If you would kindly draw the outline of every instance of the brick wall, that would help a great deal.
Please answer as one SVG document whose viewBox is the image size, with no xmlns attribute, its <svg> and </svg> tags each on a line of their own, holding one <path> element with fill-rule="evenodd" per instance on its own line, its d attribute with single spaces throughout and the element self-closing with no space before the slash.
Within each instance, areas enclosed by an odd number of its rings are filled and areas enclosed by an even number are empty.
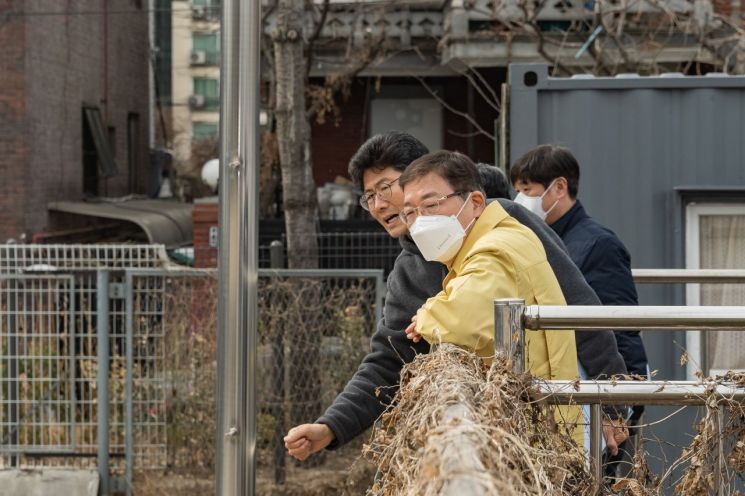
<svg viewBox="0 0 745 496">
<path fill-rule="evenodd" d="M 25 90 L 25 40 L 26 32 L 23 17 L 9 16 L 8 13 L 22 11 L 22 0 L 0 0 L 0 48 L 0 124 L 0 243 L 11 237 L 17 239 L 23 231 L 23 204 L 26 187 L 26 174 L 28 142 L 23 131 L 26 127 L 25 109 L 26 105 Z"/>
<path fill-rule="evenodd" d="M 347 170 L 349 160 L 359 147 L 367 138 L 366 99 L 366 80 L 358 79 L 352 86 L 351 96 L 346 100 L 339 98 L 341 114 L 341 119 L 338 125 L 333 122 L 333 118 L 328 118 L 325 124 L 321 125 L 314 122 L 312 126 L 312 156 L 315 180 L 317 185 L 321 186 L 327 182 L 333 182 L 336 176 L 348 177 Z"/>
<path fill-rule="evenodd" d="M 43 230 L 48 224 L 47 202 L 83 199 L 82 142 L 82 104 L 97 105 L 101 110 L 105 125 L 115 128 L 114 151 L 119 173 L 116 177 L 100 180 L 99 193 L 103 196 L 120 196 L 130 193 L 130 180 L 135 184 L 135 192 L 145 191 L 148 154 L 148 22 L 146 9 L 140 9 L 130 0 L 83 0 L 51 2 L 44 0 L 16 0 L 16 5 L 7 8 L 29 14 L 61 10 L 96 12 L 108 9 L 108 15 L 27 15 L 0 22 L 0 61 L 3 65 L 1 78 L 15 84 L 4 83 L 0 89 L 0 102 L 13 101 L 22 107 L 18 117 L 7 116 L 5 111 L 0 111 L 0 142 L 12 147 L 16 155 L 28 149 L 21 159 L 10 160 L 7 149 L 0 156 L 0 166 L 19 182 L 18 194 L 11 203 L 3 193 L 0 207 L 0 243 L 23 232 L 29 234 Z M 136 156 L 138 167 L 129 178 L 127 120 L 130 113 L 139 114 L 138 150 Z M 0 18 L 5 7 L 14 2 L 0 0 Z M 12 64 L 12 53 L 16 53 L 19 61 Z M 10 118 L 16 119 L 11 126 L 5 124 Z M 7 218 L 12 215 L 16 219 L 13 223 Z M 14 65 L 6 71 L 6 64 Z M 2 192 L 10 187 L 4 184 Z"/>
<path fill-rule="evenodd" d="M 219 205 L 217 201 L 212 199 L 196 200 L 192 211 L 193 229 L 194 267 L 199 268 L 211 268 L 217 266 L 217 247 L 210 247 L 209 236 L 210 228 L 217 226 L 219 217 Z"/>
</svg>

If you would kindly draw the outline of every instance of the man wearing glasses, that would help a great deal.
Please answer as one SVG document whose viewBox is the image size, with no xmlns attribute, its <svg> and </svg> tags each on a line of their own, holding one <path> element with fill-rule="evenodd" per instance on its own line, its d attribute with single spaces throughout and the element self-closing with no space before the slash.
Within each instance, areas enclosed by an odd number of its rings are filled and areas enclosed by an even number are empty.
<svg viewBox="0 0 745 496">
<path fill-rule="evenodd" d="M 349 171 L 354 183 L 365 191 L 359 202 L 393 237 L 399 239 L 403 249 L 387 279 L 387 293 L 384 314 L 371 341 L 371 350 L 343 391 L 316 423 L 298 426 L 290 430 L 285 440 L 289 453 L 301 460 L 324 448 L 334 449 L 351 440 L 369 428 L 393 398 L 399 383 L 399 373 L 404 363 L 411 362 L 417 353 L 427 353 L 430 345 L 425 341 L 411 342 L 404 332 L 412 317 L 425 301 L 439 292 L 448 268 L 438 261 L 426 261 L 408 233 L 408 228 L 399 216 L 403 206 L 403 193 L 397 182 L 410 163 L 428 153 L 427 147 L 408 133 L 391 132 L 369 138 L 350 161 Z M 596 305 L 600 302 L 569 258 L 560 240 L 541 220 L 509 200 L 499 199 L 498 203 L 513 217 L 536 233 L 540 239 L 568 303 L 575 305 Z M 613 335 L 609 332 L 577 333 L 577 350 L 580 361 L 590 376 L 600 378 L 625 373 L 625 367 L 616 347 Z M 611 451 L 615 448 L 613 427 L 608 425 L 603 431 Z"/>
<path fill-rule="evenodd" d="M 398 179 L 404 195 L 404 206 L 399 216 L 425 259 L 442 263 L 449 269 L 441 292 L 427 300 L 405 332 L 415 341 L 421 335 L 431 344 L 449 342 L 474 352 L 489 363 L 494 354 L 493 315 L 492 303 L 495 299 L 514 297 L 524 299 L 527 305 L 566 305 L 565 299 L 540 242 L 533 232 L 515 220 L 495 201 L 487 206 L 476 167 L 466 156 L 457 152 L 439 151 L 424 156 L 413 162 Z M 578 375 L 574 332 L 546 331 L 528 335 L 527 369 L 535 375 L 549 379 L 575 379 Z"/>
</svg>

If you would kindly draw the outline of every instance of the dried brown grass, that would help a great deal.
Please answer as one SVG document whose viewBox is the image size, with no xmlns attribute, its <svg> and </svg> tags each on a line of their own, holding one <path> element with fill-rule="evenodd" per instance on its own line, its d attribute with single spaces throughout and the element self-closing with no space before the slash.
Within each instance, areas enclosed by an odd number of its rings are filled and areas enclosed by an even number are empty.
<svg viewBox="0 0 745 496">
<path fill-rule="evenodd" d="M 378 467 L 377 479 L 367 494 L 378 496 L 453 494 L 554 495 L 624 494 L 630 496 L 657 496 L 673 492 L 677 495 L 721 494 L 739 496 L 737 487 L 745 471 L 745 407 L 733 399 L 715 397 L 716 385 L 724 383 L 745 387 L 745 375 L 737 374 L 701 379 L 706 386 L 704 415 L 695 427 L 697 433 L 678 459 L 668 464 L 666 473 L 656 475 L 650 470 L 643 450 L 635 455 L 628 477 L 615 480 L 611 487 L 596 487 L 586 465 L 583 450 L 574 443 L 566 428 L 554 421 L 551 408 L 530 402 L 528 391 L 533 379 L 528 375 L 518 376 L 509 371 L 504 359 L 497 358 L 490 369 L 477 356 L 447 343 L 405 366 L 402 372 L 400 389 L 393 404 L 383 415 L 363 453 Z"/>
<path fill-rule="evenodd" d="M 419 356 L 403 369 L 397 401 L 383 416 L 380 427 L 374 432 L 371 443 L 365 447 L 365 454 L 378 465 L 378 478 L 368 494 L 376 495 L 443 494 L 467 491 L 471 494 L 528 495 L 584 495 L 592 492 L 592 479 L 585 465 L 583 450 L 574 443 L 566 429 L 555 422 L 550 408 L 528 402 L 529 375 L 519 376 L 508 372 L 505 360 L 497 359 L 490 369 L 476 356 L 452 345 L 443 344 L 431 353 Z"/>
</svg>

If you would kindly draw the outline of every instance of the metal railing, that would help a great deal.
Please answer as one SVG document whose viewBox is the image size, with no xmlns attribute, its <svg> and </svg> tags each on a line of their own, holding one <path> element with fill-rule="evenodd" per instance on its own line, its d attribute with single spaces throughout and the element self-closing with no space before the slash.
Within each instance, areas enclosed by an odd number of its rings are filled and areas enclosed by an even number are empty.
<svg viewBox="0 0 745 496">
<path fill-rule="evenodd" d="M 0 439 L 0 468 L 64 467 L 98 469 L 101 491 L 130 491 L 134 469 L 164 468 L 175 455 L 170 445 L 174 396 L 183 407 L 193 387 L 192 352 L 201 353 L 208 367 L 215 363 L 216 354 L 207 356 L 204 340 L 216 340 L 217 270 L 171 269 L 161 257 L 162 246 L 0 246 Z M 376 322 L 381 318 L 385 290 L 383 270 L 307 270 L 261 269 L 259 273 L 261 310 L 264 316 L 259 362 L 264 371 L 259 387 L 272 392 L 271 400 L 262 392 L 263 419 L 285 419 L 285 407 L 300 415 L 310 397 L 298 397 L 300 388 L 286 378 L 299 372 L 292 359 L 304 347 L 315 347 L 319 358 L 312 369 L 324 380 L 316 389 L 309 388 L 308 394 L 324 406 L 330 402 L 357 367 Z M 262 432 L 264 460 L 274 460 L 275 480 L 284 478 L 285 448 L 270 443 L 284 435 L 287 423 L 276 421 L 273 434 Z M 198 335 L 193 347 L 179 348 L 186 360 L 173 365 L 171 348 Z M 214 406 L 214 382 L 205 387 L 207 403 Z M 302 341 L 295 315 L 307 316 Z M 282 265 L 281 244 L 274 253 L 275 265 Z M 216 419 L 213 411 L 203 418 Z M 190 461 L 179 458 L 183 466 Z"/>
<path fill-rule="evenodd" d="M 632 269 L 632 275 L 636 284 L 681 283 L 696 283 L 700 284 L 709 283 L 745 283 L 745 270 L 741 269 Z"/>
<path fill-rule="evenodd" d="M 525 306 L 522 299 L 495 300 L 495 345 L 497 353 L 507 353 L 514 372 L 519 373 L 524 370 L 525 350 L 525 330 L 576 330 L 580 332 L 591 332 L 595 330 L 622 329 L 675 330 L 694 327 L 703 331 L 728 330 L 745 330 L 745 307 L 661 307 L 541 306 L 537 305 Z M 598 485 L 602 479 L 601 438 L 602 421 L 601 404 L 674 404 L 678 405 L 703 404 L 710 390 L 689 381 L 646 382 L 628 381 L 548 381 L 536 381 L 535 398 L 561 405 L 574 404 L 587 404 L 591 406 L 590 427 L 590 459 L 593 475 Z M 738 401 L 745 399 L 745 389 L 732 384 L 722 384 L 713 393 L 719 397 Z M 723 494 L 723 486 L 719 483 L 718 494 Z M 720 435 L 718 443 L 723 442 Z"/>
<path fill-rule="evenodd" d="M 698 293 L 700 284 L 745 284 L 745 270 L 741 269 L 633 269 L 632 274 L 636 284 L 685 284 L 688 297 Z M 707 351 L 709 339 L 703 340 L 700 332 L 696 330 L 686 329 L 686 350 L 690 359 L 686 365 L 686 375 L 688 379 L 693 379 L 696 375 L 698 366 L 705 371 L 709 370 L 710 357 Z"/>
</svg>

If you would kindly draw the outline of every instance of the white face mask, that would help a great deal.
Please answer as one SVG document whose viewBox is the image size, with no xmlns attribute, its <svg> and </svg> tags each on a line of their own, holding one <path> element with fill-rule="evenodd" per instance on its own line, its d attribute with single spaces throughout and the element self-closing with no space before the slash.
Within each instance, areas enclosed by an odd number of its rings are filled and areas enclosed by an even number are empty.
<svg viewBox="0 0 745 496">
<path fill-rule="evenodd" d="M 547 216 L 558 203 L 558 198 L 556 201 L 548 210 L 543 210 L 543 198 L 556 181 L 556 178 L 540 196 L 529 196 L 521 192 L 518 193 L 513 201 L 529 210 L 545 221 Z"/>
<path fill-rule="evenodd" d="M 445 263 L 453 259 L 461 248 L 467 230 L 472 225 L 473 221 L 464 229 L 459 221 L 458 217 L 469 200 L 471 195 L 469 194 L 459 212 L 453 216 L 437 215 L 419 216 L 409 228 L 409 233 L 425 259 L 429 261 L 437 261 Z"/>
</svg>

